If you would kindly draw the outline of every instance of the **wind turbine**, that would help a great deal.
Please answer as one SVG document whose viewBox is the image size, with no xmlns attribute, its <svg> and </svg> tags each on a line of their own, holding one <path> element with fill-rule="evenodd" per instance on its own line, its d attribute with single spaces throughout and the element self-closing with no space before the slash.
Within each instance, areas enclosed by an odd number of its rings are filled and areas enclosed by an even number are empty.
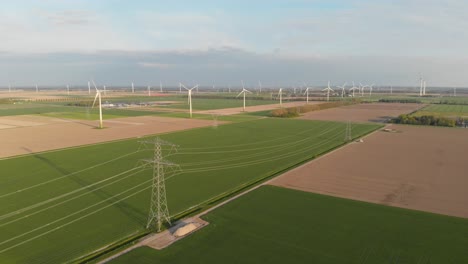
<svg viewBox="0 0 468 264">
<path fill-rule="evenodd" d="M 91 88 L 89 80 L 88 83 L 88 94 L 91 94 Z"/>
<path fill-rule="evenodd" d="M 280 100 L 280 107 L 282 107 L 282 90 L 284 89 L 280 88 L 278 93 Z"/>
<path fill-rule="evenodd" d="M 245 113 L 245 107 L 246 97 L 246 93 L 253 93 L 251 92 L 246 89 L 245 89 L 243 80 L 242 82 L 242 89 L 243 87 L 242 91 L 235 97 L 239 97 L 242 93 L 243 95 L 243 110 Z"/>
<path fill-rule="evenodd" d="M 327 101 L 329 101 L 330 92 L 334 92 L 334 90 L 330 88 L 330 81 L 328 81 L 328 87 L 322 90 L 323 91 L 327 91 Z"/>
<path fill-rule="evenodd" d="M 359 88 L 355 86 L 354 80 L 352 83 L 353 83 L 352 89 L 351 87 L 350 90 L 351 91 L 353 92 L 352 96 L 355 97 L 355 90 L 358 90 L 359 92 Z"/>
<path fill-rule="evenodd" d="M 191 94 L 192 96 L 192 90 L 198 88 L 198 85 L 195 86 L 191 88 L 190 89 L 186 87 L 181 83 L 179 83 L 180 85 L 180 87 L 184 87 L 188 92 L 188 100 L 189 106 L 190 118 L 192 118 L 192 99 Z"/>
<path fill-rule="evenodd" d="M 107 86 L 103 85 L 104 93 L 105 96 L 106 94 L 106 87 Z"/>
<path fill-rule="evenodd" d="M 66 89 L 67 87 L 67 95 L 71 94 L 70 93 L 69 89 L 69 85 L 67 83 Z"/>
<path fill-rule="evenodd" d="M 259 87 L 259 93 L 263 92 L 262 91 L 262 84 L 260 80 L 258 81 Z"/>
<path fill-rule="evenodd" d="M 135 91 L 134 87 L 134 83 L 132 81 L 131 87 L 132 85 L 132 93 L 136 92 Z"/>
<path fill-rule="evenodd" d="M 371 86 L 367 86 L 370 88 L 369 93 L 369 97 L 373 96 L 372 95 L 373 88 L 374 84 L 369 85 Z"/>
<path fill-rule="evenodd" d="M 306 89 L 304 93 L 306 96 L 306 102 L 308 105 L 309 101 L 309 91 L 310 87 L 306 87 Z"/>
<path fill-rule="evenodd" d="M 148 96 L 151 96 L 151 86 L 148 86 L 147 88 L 148 92 Z"/>
<path fill-rule="evenodd" d="M 102 110 L 102 106 L 101 93 L 97 88 L 96 84 L 92 81 L 94 86 L 96 90 L 96 94 L 92 107 L 93 109 L 95 104 L 97 99 L 98 99 L 99 107 L 99 119 L 100 117 L 99 128 L 102 129 L 103 127 Z"/>
<path fill-rule="evenodd" d="M 160 81 L 160 93 L 162 93 L 163 92 L 162 81 Z"/>
<path fill-rule="evenodd" d="M 341 97 L 343 98 L 345 93 L 345 88 L 347 84 L 347 82 L 346 82 L 341 86 L 336 86 L 337 88 L 341 88 L 342 89 L 341 93 Z"/>
<path fill-rule="evenodd" d="M 367 85 L 362 85 L 362 83 L 358 83 L 360 84 L 360 87 L 361 97 L 365 96 L 364 95 L 364 90 L 366 86 L 367 88 Z"/>
<path fill-rule="evenodd" d="M 36 89 L 36 93 L 38 93 L 38 85 L 37 84 L 35 85 Z"/>
</svg>

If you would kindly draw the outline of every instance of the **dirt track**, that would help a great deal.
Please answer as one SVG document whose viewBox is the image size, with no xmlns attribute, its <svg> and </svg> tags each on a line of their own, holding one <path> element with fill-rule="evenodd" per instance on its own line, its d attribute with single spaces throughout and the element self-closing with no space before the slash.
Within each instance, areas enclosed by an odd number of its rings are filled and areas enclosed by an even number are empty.
<svg viewBox="0 0 468 264">
<path fill-rule="evenodd" d="M 367 104 L 362 104 L 340 107 L 306 113 L 299 118 L 303 119 L 320 120 L 340 121 L 363 122 L 383 122 L 393 117 L 397 117 L 398 115 L 412 112 L 425 106 L 424 104 L 412 104 L 390 103 L 371 103 Z"/>
<path fill-rule="evenodd" d="M 213 121 L 207 120 L 156 117 L 144 116 L 138 117 L 120 118 L 109 120 L 104 120 L 105 129 L 95 129 L 98 121 L 90 121 L 68 120 L 44 117 L 32 116 L 12 116 L 8 117 L 0 118 L 0 137 L 1 141 L 0 158 L 56 149 L 83 145 L 141 136 L 169 132 L 213 125 Z"/>
<path fill-rule="evenodd" d="M 468 193 L 465 188 L 468 184 L 468 175 L 467 171 L 468 161 L 467 151 L 468 147 L 468 129 L 391 125 L 401 133 L 393 133 L 378 131 L 366 138 L 363 143 L 352 143 L 338 150 L 286 173 L 272 181 L 272 184 L 290 188 L 336 196 L 413 209 L 468 218 Z"/>
</svg>

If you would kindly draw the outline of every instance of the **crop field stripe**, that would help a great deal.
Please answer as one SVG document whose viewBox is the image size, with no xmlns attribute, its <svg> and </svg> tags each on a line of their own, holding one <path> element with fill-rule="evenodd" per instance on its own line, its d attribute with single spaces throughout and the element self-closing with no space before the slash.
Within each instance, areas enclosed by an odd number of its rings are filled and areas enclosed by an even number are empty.
<svg viewBox="0 0 468 264">
<path fill-rule="evenodd" d="M 120 156 L 111 160 L 109 160 L 81 170 L 56 178 L 37 184 L 28 187 L 12 192 L 2 195 L 0 195 L 0 199 L 21 192 L 35 188 L 50 183 L 69 177 L 83 172 L 88 170 L 93 169 L 98 167 L 115 161 L 132 155 L 137 153 L 140 151 L 136 151 L 131 153 Z M 2 218 L 2 216 L 0 216 L 0 221 Z"/>
<path fill-rule="evenodd" d="M 144 170 L 140 170 L 130 174 L 120 179 L 111 182 L 99 187 L 83 193 L 79 195 L 60 202 L 56 204 L 50 206 L 33 212 L 19 218 L 17 218 L 8 222 L 0 224 L 0 227 L 2 227 L 29 217 L 42 212 L 53 208 L 79 198 L 85 195 L 87 195 L 95 192 L 95 191 L 111 185 L 121 181 L 137 174 L 138 173 L 142 172 Z M 15 212 L 11 212 L 16 214 L 14 215 L 10 215 L 11 217 L 26 211 L 28 210 L 24 210 L 20 211 L 18 210 Z M 5 217 L 0 220 L 2 220 L 9 217 Z M 33 209 L 35 208 L 30 208 Z"/>
<path fill-rule="evenodd" d="M 76 189 L 67 193 L 62 194 L 58 196 L 32 205 L 10 213 L 0 216 L 0 220 L 2 220 L 11 216 L 13 216 L 33 209 L 38 207 L 55 201 L 73 194 L 89 188 L 99 184 L 110 180 L 120 176 L 124 175 L 129 172 L 137 170 L 142 168 L 142 166 L 139 166 L 112 176 L 86 186 Z M 91 192 L 95 190 L 95 189 L 91 191 L 89 192 Z"/>
<path fill-rule="evenodd" d="M 288 138 L 297 136 L 302 135 L 311 131 L 313 131 L 317 129 L 317 127 L 315 127 L 310 129 L 302 131 L 298 133 L 282 137 L 278 137 L 270 140 L 258 141 L 250 143 L 242 144 L 231 145 L 219 146 L 210 147 L 194 148 L 181 148 L 181 150 L 197 150 L 212 149 L 216 149 L 220 148 L 224 149 L 229 148 L 233 148 L 246 146 L 250 146 L 259 144 L 263 144 L 268 142 L 272 142 L 281 141 Z M 324 127 L 329 125 L 333 122 L 329 122 L 323 121 L 318 128 Z M 245 121 L 248 122 L 252 122 L 257 120 L 251 120 L 249 121 Z"/>
<path fill-rule="evenodd" d="M 9 247 L 2 250 L 0 250 L 0 254 L 1 253 L 5 252 L 11 249 L 24 244 L 33 240 L 41 237 L 57 230 L 74 223 L 82 219 L 94 214 L 107 208 L 114 205 L 115 204 L 127 199 L 140 193 L 152 187 L 148 186 L 143 189 L 135 192 L 134 193 L 127 196 L 116 201 L 96 210 L 84 215 L 77 218 L 60 226 L 54 228 L 41 234 L 25 240 L 19 243 Z M 118 196 L 123 193 L 128 192 L 128 190 L 114 196 L 114 197 L 108 198 L 110 199 Z M 4 244 L 8 241 L 4 241 L 0 244 Z M 151 181 L 149 181 L 148 182 L 144 182 L 145 185 L 147 183 Z M 129 189 L 130 190 L 135 188 L 136 187 Z M 53 223 L 58 221 L 60 220 L 58 220 L 53 222 Z M 27 233 L 31 233 L 33 231 L 31 231 Z M 24 234 L 20 235 L 24 237 Z M 102 201 L 101 203 L 105 202 L 106 201 Z M 52 224 L 50 223 L 45 226 Z M 75 214 L 77 213 L 70 215 L 71 216 Z"/>
</svg>

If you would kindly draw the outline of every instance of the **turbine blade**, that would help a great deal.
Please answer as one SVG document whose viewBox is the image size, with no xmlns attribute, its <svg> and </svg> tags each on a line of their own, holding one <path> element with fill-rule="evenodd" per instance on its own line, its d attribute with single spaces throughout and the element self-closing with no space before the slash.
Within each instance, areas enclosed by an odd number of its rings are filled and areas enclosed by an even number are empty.
<svg viewBox="0 0 468 264">
<path fill-rule="evenodd" d="M 243 95 L 241 94 L 245 92 L 243 91 L 241 91 L 236 97 L 236 98 L 240 96 L 241 95 Z"/>
</svg>

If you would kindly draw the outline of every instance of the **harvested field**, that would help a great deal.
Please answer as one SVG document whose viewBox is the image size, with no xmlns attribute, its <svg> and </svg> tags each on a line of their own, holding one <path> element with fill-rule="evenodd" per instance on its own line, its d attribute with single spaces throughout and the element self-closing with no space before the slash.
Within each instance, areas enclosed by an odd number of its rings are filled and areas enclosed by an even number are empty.
<svg viewBox="0 0 468 264">
<path fill-rule="evenodd" d="M 0 138 L 2 138 L 2 148 L 0 148 L 0 158 L 56 149 L 83 145 L 141 136 L 155 134 L 163 133 L 213 125 L 213 121 L 209 120 L 187 119 L 146 116 L 122 118 L 118 118 L 110 120 L 104 120 L 105 129 L 94 129 L 98 125 L 97 121 L 74 120 L 67 120 L 54 118 L 35 116 L 12 116 L 8 117 L 0 118 Z"/>
<path fill-rule="evenodd" d="M 235 108 L 230 108 L 211 110 L 198 111 L 194 111 L 194 113 L 205 114 L 231 115 L 236 114 L 243 113 L 243 107 L 237 107 Z M 252 106 L 246 106 L 246 108 L 245 112 L 256 112 L 276 109 L 281 107 L 280 106 L 278 102 L 277 104 L 260 105 Z M 303 105 L 306 103 L 303 101 L 297 101 L 299 102 L 295 102 L 283 103 L 283 107 L 291 107 Z M 320 104 L 325 102 L 309 102 L 309 104 Z"/>
<path fill-rule="evenodd" d="M 306 113 L 299 118 L 303 119 L 320 120 L 340 121 L 363 122 L 384 122 L 389 119 L 397 116 L 401 114 L 407 114 L 426 106 L 422 104 L 398 103 L 372 103 L 370 104 L 360 104 L 340 107 Z"/>
<path fill-rule="evenodd" d="M 363 143 L 352 143 L 319 159 L 310 162 L 286 173 L 274 180 L 272 184 L 306 191 L 394 206 L 468 218 L 468 196 L 466 189 L 468 182 L 467 166 L 468 130 L 450 128 L 392 125 L 387 127 L 400 131 L 395 133 L 378 131 L 365 138 Z"/>
</svg>

